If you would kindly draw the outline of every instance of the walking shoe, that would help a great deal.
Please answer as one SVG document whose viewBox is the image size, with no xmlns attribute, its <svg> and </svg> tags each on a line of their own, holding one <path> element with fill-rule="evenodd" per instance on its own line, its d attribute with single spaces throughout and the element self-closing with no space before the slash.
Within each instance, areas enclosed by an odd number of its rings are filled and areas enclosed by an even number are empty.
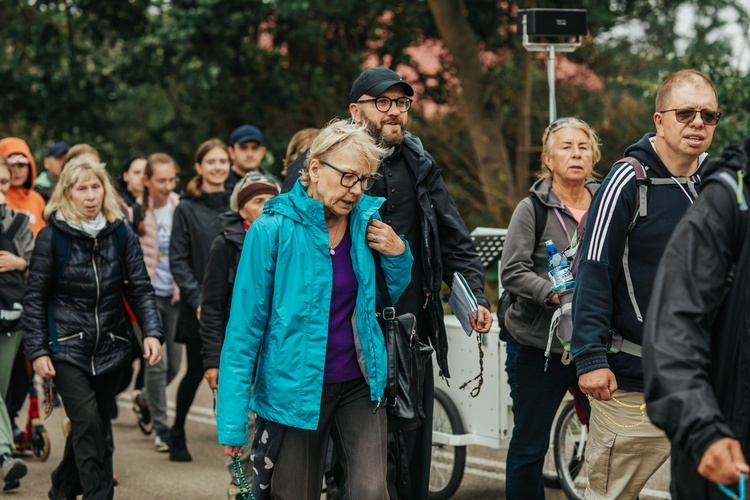
<svg viewBox="0 0 750 500">
<path fill-rule="evenodd" d="M 155 450 L 160 453 L 164 453 L 169 451 L 169 446 L 168 442 L 167 433 L 162 434 L 157 434 L 154 441 Z"/>
<path fill-rule="evenodd" d="M 16 489 L 20 487 L 20 480 L 17 480 L 9 482 L 4 482 L 3 491 L 10 491 Z"/>
<path fill-rule="evenodd" d="M 136 391 L 133 401 L 132 408 L 137 417 L 137 425 L 138 427 L 144 435 L 149 435 L 152 433 L 153 429 L 150 412 L 148 407 L 144 400 L 140 391 Z"/>
<path fill-rule="evenodd" d="M 176 431 L 175 429 L 171 429 L 168 435 L 167 441 L 169 448 L 169 455 L 170 461 L 179 462 L 189 462 L 193 460 L 187 449 L 184 431 Z"/>
<path fill-rule="evenodd" d="M 0 456 L 0 467 L 2 471 L 4 486 L 4 490 L 16 488 L 21 484 L 15 485 L 21 478 L 25 476 L 27 472 L 27 468 L 24 462 L 20 459 L 13 458 L 10 454 L 4 454 Z"/>
</svg>

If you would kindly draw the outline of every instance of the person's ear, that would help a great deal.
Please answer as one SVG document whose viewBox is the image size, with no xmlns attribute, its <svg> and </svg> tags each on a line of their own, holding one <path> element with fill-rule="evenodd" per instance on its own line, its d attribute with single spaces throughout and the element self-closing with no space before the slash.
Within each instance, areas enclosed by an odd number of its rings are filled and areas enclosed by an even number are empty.
<svg viewBox="0 0 750 500">
<path fill-rule="evenodd" d="M 202 170 L 203 170 L 201 164 L 197 162 L 195 164 L 195 169 L 198 175 L 202 176 L 203 175 Z"/>
<path fill-rule="evenodd" d="M 234 162 L 235 158 L 234 157 L 234 153 L 233 146 L 228 146 L 227 148 L 227 152 L 231 161 Z"/>
<path fill-rule="evenodd" d="M 350 103 L 349 106 L 349 110 L 353 120 L 356 124 L 361 122 L 363 118 L 362 113 L 360 107 L 357 103 Z"/>
<path fill-rule="evenodd" d="M 654 112 L 653 118 L 656 130 L 657 136 L 664 137 L 664 116 L 658 112 Z"/>
</svg>

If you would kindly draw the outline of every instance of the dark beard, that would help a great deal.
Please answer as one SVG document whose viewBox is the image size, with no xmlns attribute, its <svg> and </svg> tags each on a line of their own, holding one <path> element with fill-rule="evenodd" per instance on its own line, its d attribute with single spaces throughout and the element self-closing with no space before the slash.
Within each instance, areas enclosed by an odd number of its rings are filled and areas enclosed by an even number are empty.
<svg viewBox="0 0 750 500">
<path fill-rule="evenodd" d="M 378 142 L 379 146 L 386 148 L 397 146 L 403 142 L 404 132 L 404 127 L 401 125 L 401 133 L 398 138 L 390 137 L 385 137 L 383 133 L 382 127 L 380 127 L 376 124 L 368 121 L 366 121 L 366 127 L 369 134 Z"/>
</svg>

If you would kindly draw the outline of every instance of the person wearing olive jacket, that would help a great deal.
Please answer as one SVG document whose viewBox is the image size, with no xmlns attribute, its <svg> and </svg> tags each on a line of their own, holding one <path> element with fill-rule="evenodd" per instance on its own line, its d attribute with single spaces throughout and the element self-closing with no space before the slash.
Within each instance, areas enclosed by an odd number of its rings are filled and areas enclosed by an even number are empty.
<svg viewBox="0 0 750 500">
<path fill-rule="evenodd" d="M 62 398 L 66 413 L 72 423 L 61 462 L 52 474 L 51 499 L 73 498 L 82 493 L 84 499 L 113 498 L 112 446 L 107 440 L 111 430 L 110 418 L 116 391 L 125 368 L 130 365 L 133 339 L 130 334 L 123 298 L 128 302 L 142 328 L 144 357 L 153 365 L 160 360 L 163 335 L 154 296 L 137 237 L 123 220 L 123 214 L 104 165 L 90 158 L 72 159 L 63 171 L 45 213 L 47 224 L 38 234 L 31 260 L 22 316 L 24 350 L 38 376 L 44 378 L 51 377 Z"/>
</svg>

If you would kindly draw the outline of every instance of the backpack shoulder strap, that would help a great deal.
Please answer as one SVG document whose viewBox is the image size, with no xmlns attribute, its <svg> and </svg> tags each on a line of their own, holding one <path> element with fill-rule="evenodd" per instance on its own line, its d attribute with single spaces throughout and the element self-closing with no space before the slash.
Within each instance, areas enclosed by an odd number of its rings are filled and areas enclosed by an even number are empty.
<svg viewBox="0 0 750 500">
<path fill-rule="evenodd" d="M 127 230 L 126 223 L 123 219 L 113 234 L 113 244 L 126 281 L 128 278 L 127 268 L 125 258 L 127 243 Z"/>
<path fill-rule="evenodd" d="M 57 279 L 60 279 L 68 263 L 71 252 L 71 243 L 69 238 L 61 231 L 52 224 L 50 226 L 52 237 L 52 251 L 55 262 L 55 274 Z"/>
<path fill-rule="evenodd" d="M 638 188 L 638 198 L 639 200 L 638 207 L 635 212 L 628 227 L 628 234 L 630 233 L 637 223 L 640 218 L 647 216 L 648 212 L 647 207 L 647 200 L 648 188 L 652 181 L 648 177 L 644 166 L 636 157 L 629 156 L 622 159 L 621 161 L 630 165 L 634 171 L 636 179 L 636 184 Z"/>
<path fill-rule="evenodd" d="M 531 201 L 534 209 L 535 219 L 535 248 L 540 244 L 547 221 L 548 211 L 545 209 L 547 208 L 535 194 L 531 193 L 528 197 Z"/>
<path fill-rule="evenodd" d="M 741 212 L 748 211 L 748 205 L 746 197 L 744 193 L 744 182 L 745 172 L 740 170 L 736 172 L 736 177 L 726 170 L 723 170 L 717 174 L 717 178 L 729 187 L 731 191 L 735 193 L 737 203 Z"/>
<path fill-rule="evenodd" d="M 18 232 L 24 225 L 28 223 L 29 217 L 25 214 L 20 213 L 16 213 L 13 220 L 8 228 L 4 233 L 4 235 L 8 240 L 13 241 Z"/>
</svg>

